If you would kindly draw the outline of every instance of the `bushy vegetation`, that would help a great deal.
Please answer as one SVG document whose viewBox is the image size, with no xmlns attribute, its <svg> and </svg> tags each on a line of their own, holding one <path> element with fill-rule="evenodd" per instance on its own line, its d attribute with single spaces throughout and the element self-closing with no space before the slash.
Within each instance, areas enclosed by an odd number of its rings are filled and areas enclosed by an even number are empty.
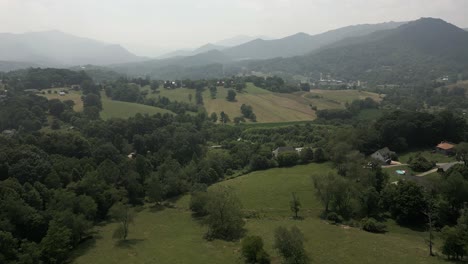
<svg viewBox="0 0 468 264">
<path fill-rule="evenodd" d="M 412 170 L 418 172 L 424 172 L 429 170 L 435 167 L 435 163 L 427 160 L 426 158 L 421 155 L 416 155 L 415 157 L 411 157 L 409 160 L 409 165 Z"/>
<path fill-rule="evenodd" d="M 261 237 L 255 236 L 246 236 L 242 241 L 242 254 L 244 258 L 246 263 L 269 264 L 270 262 L 270 256 L 266 252 L 263 247 L 263 241 Z"/>
<path fill-rule="evenodd" d="M 289 230 L 284 227 L 278 227 L 275 231 L 275 242 L 274 246 L 278 251 L 281 256 L 282 256 L 284 263 L 306 264 L 310 262 L 309 258 L 304 248 L 304 236 L 302 232 L 298 228 L 294 226 Z"/>
<path fill-rule="evenodd" d="M 386 231 L 386 227 L 385 224 L 380 223 L 376 220 L 373 218 L 365 218 L 361 221 L 362 229 L 364 230 L 373 233 L 383 233 Z"/>
</svg>

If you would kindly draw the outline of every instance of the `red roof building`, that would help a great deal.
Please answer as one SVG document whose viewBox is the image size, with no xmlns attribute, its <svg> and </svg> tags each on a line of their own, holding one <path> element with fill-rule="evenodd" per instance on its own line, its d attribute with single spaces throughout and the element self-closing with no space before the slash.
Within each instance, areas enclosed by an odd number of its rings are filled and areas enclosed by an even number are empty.
<svg viewBox="0 0 468 264">
<path fill-rule="evenodd" d="M 455 150 L 455 144 L 449 142 L 443 141 L 437 145 L 435 150 L 446 155 L 450 155 L 454 154 Z"/>
</svg>

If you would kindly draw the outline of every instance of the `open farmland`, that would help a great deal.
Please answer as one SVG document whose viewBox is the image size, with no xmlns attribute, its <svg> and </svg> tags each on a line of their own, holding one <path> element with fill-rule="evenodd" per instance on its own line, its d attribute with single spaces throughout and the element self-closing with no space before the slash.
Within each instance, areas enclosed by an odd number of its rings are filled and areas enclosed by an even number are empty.
<svg viewBox="0 0 468 264">
<path fill-rule="evenodd" d="M 48 89 L 42 90 L 46 93 L 44 94 L 37 94 L 45 97 L 49 100 L 54 99 L 58 99 L 62 101 L 70 100 L 74 102 L 74 111 L 81 112 L 83 109 L 83 102 L 81 98 L 81 92 L 79 91 L 75 91 L 68 88 L 50 88 L 52 89 Z M 62 90 L 67 90 L 69 94 L 61 95 L 58 93 Z M 48 91 L 52 91 L 49 94 Z"/>
<path fill-rule="evenodd" d="M 103 111 L 101 112 L 101 116 L 103 119 L 116 118 L 125 118 L 132 117 L 139 113 L 142 114 L 147 114 L 152 115 L 160 113 L 162 114 L 167 113 L 172 113 L 171 111 L 163 109 L 156 107 L 134 103 L 118 101 L 112 100 L 108 98 L 102 97 Z"/>
<path fill-rule="evenodd" d="M 400 227 L 391 222 L 387 222 L 389 231 L 385 234 L 371 234 L 355 228 L 331 225 L 321 220 L 318 216 L 323 207 L 314 195 L 314 190 L 311 177 L 332 171 L 330 164 L 311 164 L 290 168 L 280 168 L 256 172 L 220 183 L 234 188 L 242 202 L 246 212 L 256 213 L 259 217 L 247 219 L 246 229 L 249 235 L 259 235 L 264 239 L 267 252 L 272 256 L 272 263 L 280 263 L 279 257 L 273 249 L 273 230 L 279 226 L 297 226 L 304 232 L 306 239 L 305 247 L 314 263 L 382 263 L 383 259 L 385 263 L 445 263 L 441 257 L 428 257 L 428 249 L 424 241 L 425 233 Z M 240 242 L 207 241 L 202 238 L 206 228 L 192 218 L 188 208 L 189 196 L 184 196 L 175 202 L 175 207 L 158 210 L 148 207 L 139 212 L 130 231 L 129 241 L 120 243 L 112 239 L 112 233 L 117 224 L 108 224 L 97 228 L 97 234 L 77 251 L 73 264 L 87 263 L 173 263 L 243 263 L 240 257 Z M 301 215 L 305 217 L 303 221 L 292 220 L 289 205 L 291 192 L 296 192 L 302 203 Z M 178 254 L 182 249 L 185 254 Z"/>
<path fill-rule="evenodd" d="M 316 106 L 318 110 L 327 109 L 344 109 L 346 102 L 369 97 L 376 101 L 380 102 L 382 98 L 377 94 L 368 92 L 353 90 L 312 90 L 311 92 L 281 93 L 275 93 L 255 86 L 251 83 L 247 83 L 246 89 L 241 93 L 237 93 L 236 102 L 227 102 L 226 97 L 229 89 L 222 87 L 217 87 L 216 99 L 212 99 L 208 88 L 203 93 L 204 106 L 208 114 L 215 112 L 218 114 L 223 111 L 232 119 L 241 115 L 240 106 L 244 104 L 252 106 L 254 112 L 257 118 L 257 122 L 265 123 L 280 122 L 309 121 L 316 118 L 315 111 L 311 109 L 311 106 Z M 148 91 L 147 98 L 156 98 L 160 96 L 166 97 L 173 101 L 177 101 L 195 104 L 195 90 L 186 88 L 168 89 L 160 88 L 157 93 L 152 93 L 147 86 L 141 89 Z M 190 100 L 189 94 L 192 95 Z"/>
</svg>

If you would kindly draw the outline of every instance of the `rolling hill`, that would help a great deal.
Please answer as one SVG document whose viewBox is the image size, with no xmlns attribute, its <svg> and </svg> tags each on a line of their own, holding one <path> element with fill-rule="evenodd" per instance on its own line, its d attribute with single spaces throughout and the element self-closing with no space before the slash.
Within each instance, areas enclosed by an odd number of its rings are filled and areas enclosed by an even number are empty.
<svg viewBox="0 0 468 264">
<path fill-rule="evenodd" d="M 230 102 L 226 101 L 228 89 L 221 87 L 217 87 L 217 91 L 216 98 L 211 98 L 210 91 L 206 90 L 202 93 L 204 106 L 208 114 L 226 112 L 232 121 L 236 117 L 242 116 L 240 108 L 242 104 L 250 105 L 253 109 L 258 123 L 309 121 L 316 118 L 315 111 L 311 109 L 311 105 L 315 106 L 318 110 L 329 109 L 344 109 L 346 104 L 358 99 L 372 98 L 375 101 L 380 102 L 381 98 L 378 94 L 369 92 L 354 90 L 317 90 L 315 89 L 310 92 L 299 92 L 288 94 L 280 93 L 276 93 L 257 87 L 251 83 L 247 83 L 247 86 L 242 93 L 237 93 L 236 102 Z M 177 101 L 191 104 L 195 104 L 194 100 L 188 98 L 195 98 L 195 93 L 194 89 L 183 88 L 171 89 L 160 88 L 158 93 L 151 93 L 148 85 L 141 90 L 148 91 L 147 98 L 151 98 L 166 97 L 172 101 Z"/>
<path fill-rule="evenodd" d="M 319 76 L 320 72 L 330 73 L 338 78 L 349 80 L 359 79 L 387 83 L 397 82 L 404 83 L 435 79 L 442 75 L 460 73 L 467 73 L 468 59 L 468 32 L 461 29 L 440 19 L 423 18 L 393 29 L 376 32 L 366 36 L 345 39 L 326 48 L 321 49 L 309 55 L 290 58 L 281 58 L 247 63 L 249 69 L 266 72 L 281 72 L 289 74 L 298 74 Z"/>
<path fill-rule="evenodd" d="M 0 72 L 6 72 L 22 69 L 33 67 L 39 67 L 40 65 L 33 63 L 24 62 L 10 61 L 0 61 Z"/>
<path fill-rule="evenodd" d="M 393 223 L 387 223 L 389 232 L 385 234 L 372 234 L 356 228 L 340 225 L 332 225 L 318 217 L 323 207 L 314 194 L 314 187 L 310 178 L 333 171 L 330 163 L 297 166 L 292 168 L 277 168 L 264 171 L 258 171 L 216 184 L 233 188 L 243 204 L 245 212 L 254 216 L 246 219 L 247 235 L 261 236 L 265 244 L 265 249 L 272 257 L 272 264 L 282 263 L 273 246 L 274 240 L 273 230 L 279 226 L 291 227 L 296 226 L 302 230 L 306 238 L 304 246 L 314 263 L 382 263 L 385 258 L 385 263 L 423 263 L 434 264 L 447 262 L 442 256 L 430 257 L 425 242 L 426 233 L 397 226 Z M 105 263 L 119 264 L 124 263 L 194 263 L 221 263 L 225 264 L 244 263 L 240 256 L 241 241 L 228 242 L 219 240 L 208 241 L 202 238 L 207 228 L 191 216 L 189 205 L 190 195 L 177 199 L 172 207 L 159 209 L 147 206 L 136 214 L 134 224 L 130 228 L 128 243 L 119 243 L 111 237 L 118 223 L 103 224 L 96 228 L 96 235 L 81 244 L 70 262 L 75 264 L 94 263 L 98 264 Z M 299 221 L 292 220 L 289 204 L 292 191 L 297 194 L 302 204 L 300 215 L 305 218 Z M 179 253 L 183 248 L 183 254 Z"/>
<path fill-rule="evenodd" d="M 103 65 L 138 61 L 142 61 L 144 58 L 139 57 L 131 53 L 119 45 L 103 43 L 95 40 L 75 36 L 58 31 L 46 31 L 42 32 L 33 32 L 21 34 L 0 33 L 0 60 L 7 61 L 41 65 L 50 67 L 53 66 L 58 67 L 88 64 Z"/>
<path fill-rule="evenodd" d="M 358 25 L 346 27 L 312 36 L 304 33 L 300 33 L 280 39 L 272 40 L 257 39 L 234 47 L 226 48 L 213 44 L 208 44 L 193 51 L 177 51 L 171 54 L 176 57 L 152 60 L 142 62 L 113 65 L 113 69 L 125 74 L 140 75 L 149 75 L 155 78 L 170 78 L 174 77 L 183 78 L 205 78 L 208 76 L 221 76 L 217 73 L 223 73 L 222 65 L 212 66 L 205 69 L 200 68 L 212 64 L 231 64 L 237 61 L 256 59 L 265 59 L 279 57 L 289 57 L 297 55 L 303 55 L 348 37 L 362 36 L 380 30 L 394 28 L 404 23 L 402 22 L 387 22 L 389 23 Z M 215 70 L 215 74 L 207 74 L 208 69 Z M 199 69 L 192 69 L 195 67 Z"/>
<path fill-rule="evenodd" d="M 179 50 L 168 53 L 158 57 L 157 59 L 165 59 L 177 57 L 193 56 L 202 53 L 207 52 L 213 50 L 222 50 L 226 48 L 226 46 L 219 45 L 210 43 L 208 43 L 194 50 Z"/>
<path fill-rule="evenodd" d="M 237 35 L 238 36 L 236 36 L 219 41 L 218 41 L 213 44 L 228 47 L 232 47 L 236 46 L 252 41 L 256 39 L 261 39 L 268 40 L 275 39 L 268 36 L 263 36 L 265 35 L 259 36 Z"/>
<path fill-rule="evenodd" d="M 186 68 L 197 67 L 215 64 L 222 64 L 231 62 L 230 58 L 219 50 L 212 50 L 192 56 L 177 57 L 159 60 L 158 59 L 135 63 L 131 63 L 112 65 L 111 68 L 116 71 L 121 73 L 133 75 L 138 75 L 142 76 L 149 75 L 156 78 L 169 78 L 166 76 L 177 76 L 178 72 L 182 71 Z"/>
<path fill-rule="evenodd" d="M 227 55 L 235 60 L 250 59 L 265 59 L 279 57 L 289 57 L 306 54 L 320 48 L 346 38 L 366 35 L 376 31 L 387 29 L 395 28 L 403 24 L 405 22 L 390 22 L 386 23 L 358 25 L 350 26 L 315 35 L 309 35 L 305 33 L 298 33 L 281 39 L 269 40 L 257 39 L 235 47 L 229 48 L 223 51 Z"/>
</svg>

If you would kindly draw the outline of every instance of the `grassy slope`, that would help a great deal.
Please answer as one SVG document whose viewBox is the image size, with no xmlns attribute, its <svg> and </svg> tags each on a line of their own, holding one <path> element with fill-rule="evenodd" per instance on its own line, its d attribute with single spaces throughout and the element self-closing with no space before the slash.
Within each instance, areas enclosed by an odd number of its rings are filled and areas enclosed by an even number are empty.
<svg viewBox="0 0 468 264">
<path fill-rule="evenodd" d="M 210 92 L 207 88 L 203 93 L 204 105 L 209 115 L 213 112 L 219 113 L 223 111 L 228 114 L 232 121 L 233 117 L 241 116 L 240 107 L 243 104 L 251 105 L 257 117 L 257 121 L 263 123 L 305 121 L 315 119 L 315 111 L 311 110 L 310 104 L 318 107 L 318 109 L 329 109 L 344 108 L 346 102 L 350 102 L 356 99 L 362 99 L 370 97 L 377 101 L 381 100 L 378 94 L 353 90 L 340 90 L 336 91 L 324 90 L 314 90 L 310 93 L 300 92 L 290 94 L 274 93 L 257 87 L 248 82 L 247 87 L 243 93 L 238 93 L 236 97 L 237 102 L 230 102 L 226 101 L 227 91 L 224 87 L 218 87 L 217 92 L 216 99 L 211 99 Z M 180 101 L 190 103 L 195 103 L 195 92 L 193 89 L 181 88 L 171 90 L 160 88 L 158 93 L 152 94 L 148 86 L 141 89 L 149 91 L 148 97 L 164 96 L 172 100 Z M 322 98 L 309 98 L 317 94 Z M 189 94 L 192 94 L 192 101 L 189 100 Z"/>
<path fill-rule="evenodd" d="M 256 87 L 249 83 L 243 93 L 238 93 L 236 97 L 236 102 L 230 102 L 226 101 L 227 91 L 230 90 L 218 86 L 216 99 L 211 99 L 209 91 L 204 91 L 204 105 L 208 113 L 216 112 L 219 116 L 219 112 L 223 111 L 228 114 L 232 120 L 235 116 L 241 116 L 240 106 L 243 104 L 251 105 L 256 116 L 258 122 L 281 122 L 298 121 L 311 120 L 315 118 L 314 110 L 313 112 L 307 104 L 301 104 L 294 100 L 283 97 L 278 94 Z"/>
<path fill-rule="evenodd" d="M 128 102 L 116 101 L 109 99 L 104 96 L 102 97 L 103 111 L 101 112 L 101 116 L 103 119 L 116 118 L 126 118 L 135 116 L 137 113 L 153 115 L 159 113 L 163 114 L 164 113 L 172 113 L 171 111 L 151 106 Z"/>
<path fill-rule="evenodd" d="M 313 263 L 443 263 L 442 258 L 430 258 L 424 240 L 424 234 L 390 224 L 388 234 L 373 234 L 352 228 L 345 228 L 328 224 L 317 218 L 322 208 L 313 193 L 311 176 L 326 173 L 332 169 L 328 164 L 311 164 L 287 169 L 273 169 L 266 171 L 256 172 L 221 183 L 233 187 L 237 192 L 244 205 L 246 211 L 256 211 L 260 217 L 256 219 L 248 219 L 246 226 L 248 233 L 262 236 L 265 242 L 265 248 L 273 257 L 273 263 L 279 263 L 279 259 L 272 247 L 273 239 L 273 230 L 279 225 L 288 226 L 297 225 L 304 233 L 307 240 L 305 245 Z M 188 210 L 189 197 L 184 195 L 176 204 L 176 209 L 167 209 L 160 211 L 144 210 L 138 214 L 130 232 L 129 243 L 119 244 L 111 238 L 115 223 L 99 227 L 96 239 L 89 241 L 77 251 L 74 263 L 195 263 L 243 263 L 239 257 L 240 242 L 209 241 L 202 240 L 205 229 L 192 219 Z M 301 221 L 290 220 L 289 203 L 291 192 L 296 192 L 302 203 L 301 215 L 306 218 Z"/>
<path fill-rule="evenodd" d="M 53 88 L 49 89 L 45 89 L 45 94 L 37 94 L 44 97 L 45 97 L 49 100 L 54 99 L 58 99 L 62 101 L 71 100 L 75 103 L 74 107 L 74 111 L 81 112 L 83 109 L 83 102 L 81 99 L 81 92 L 79 91 L 69 90 L 69 88 Z M 68 90 L 69 93 L 62 96 L 61 96 L 57 93 L 61 90 Z M 52 91 L 51 95 L 47 93 L 48 90 Z M 58 91 L 55 94 L 54 91 Z"/>
<path fill-rule="evenodd" d="M 148 86 L 142 88 L 142 90 L 146 90 L 149 92 L 147 96 L 149 98 L 156 98 L 159 96 L 163 96 L 168 98 L 172 101 L 174 100 L 176 101 L 190 103 L 195 103 L 195 90 L 186 88 L 181 88 L 173 89 L 171 90 L 160 87 L 159 92 L 157 93 L 152 93 Z M 192 98 L 190 101 L 189 98 L 189 94 L 192 94 Z"/>
<path fill-rule="evenodd" d="M 104 93 L 101 94 L 102 98 L 103 110 L 101 113 L 101 117 L 104 119 L 115 118 L 113 117 L 126 118 L 131 117 L 139 113 L 144 114 L 171 113 L 171 111 L 155 107 L 134 103 L 124 102 L 118 101 L 114 101 L 106 97 Z M 64 89 L 68 90 L 68 88 L 52 88 L 45 90 L 47 94 L 38 94 L 41 96 L 45 96 L 48 100 L 53 99 L 58 99 L 62 101 L 71 100 L 75 102 L 74 110 L 79 112 L 83 110 L 83 102 L 81 99 L 81 92 L 77 91 L 69 90 L 69 93 L 63 96 L 54 93 L 48 94 L 47 90 L 55 91 L 59 91 Z"/>
</svg>

